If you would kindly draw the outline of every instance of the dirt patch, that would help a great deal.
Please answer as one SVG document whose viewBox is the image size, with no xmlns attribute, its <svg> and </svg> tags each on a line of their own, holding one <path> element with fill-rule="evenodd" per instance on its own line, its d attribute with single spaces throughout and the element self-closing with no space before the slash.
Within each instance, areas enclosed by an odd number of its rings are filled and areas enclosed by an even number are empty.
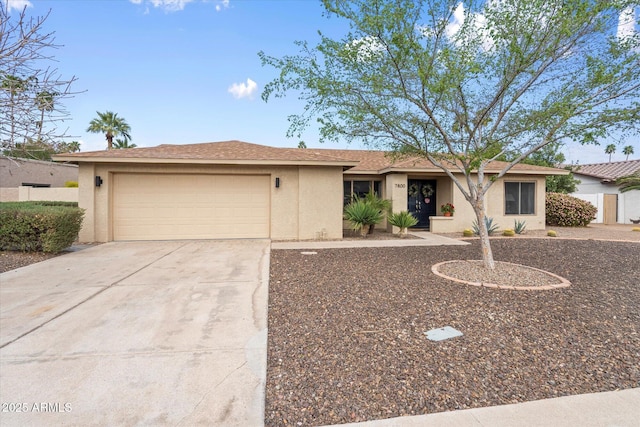
<svg viewBox="0 0 640 427">
<path fill-rule="evenodd" d="M 493 289 L 460 285 L 431 274 L 431 265 L 454 259 L 478 259 L 480 251 L 477 240 L 466 246 L 336 249 L 318 250 L 317 256 L 302 255 L 296 250 L 273 250 L 271 256 L 268 355 L 265 422 L 267 426 L 296 425 L 326 425 L 514 403 L 577 394 L 640 387 L 640 269 L 640 246 L 635 243 L 606 242 L 587 240 L 529 239 L 494 239 L 492 246 L 497 260 L 531 266 L 563 276 L 572 282 L 571 287 L 542 292 Z M 463 332 L 464 336 L 438 342 L 426 340 L 425 331 L 450 325 Z"/>
</svg>

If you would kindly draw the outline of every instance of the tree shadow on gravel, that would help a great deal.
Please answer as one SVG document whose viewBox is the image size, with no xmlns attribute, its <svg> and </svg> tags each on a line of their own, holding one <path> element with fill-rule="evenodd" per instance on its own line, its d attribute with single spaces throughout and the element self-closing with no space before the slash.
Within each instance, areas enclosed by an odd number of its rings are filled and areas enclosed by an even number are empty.
<svg viewBox="0 0 640 427">
<path fill-rule="evenodd" d="M 633 243 L 534 239 L 498 240 L 491 242 L 496 260 L 537 267 L 569 279 L 572 287 L 548 291 L 521 291 L 489 289 L 454 283 L 431 274 L 432 264 L 453 259 L 478 259 L 479 249 L 477 242 L 469 246 L 340 249 L 318 250 L 316 255 L 303 255 L 298 251 L 272 250 L 269 301 L 268 363 L 265 418 L 266 425 L 326 425 L 505 404 L 568 395 L 640 387 L 640 245 Z M 449 325 L 463 332 L 464 336 L 435 343 L 426 339 L 424 331 Z"/>
</svg>

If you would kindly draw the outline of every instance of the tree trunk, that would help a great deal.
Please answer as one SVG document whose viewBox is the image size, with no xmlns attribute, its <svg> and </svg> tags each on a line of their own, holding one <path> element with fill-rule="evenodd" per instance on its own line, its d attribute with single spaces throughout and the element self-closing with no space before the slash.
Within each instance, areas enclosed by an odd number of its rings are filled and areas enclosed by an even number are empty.
<svg viewBox="0 0 640 427">
<path fill-rule="evenodd" d="M 478 229 L 480 233 L 480 240 L 484 266 L 489 269 L 494 270 L 495 268 L 495 264 L 490 243 L 487 225 L 485 220 L 486 216 L 484 210 L 483 195 L 477 195 L 478 199 L 476 203 L 472 203 L 477 220 L 478 225 Z"/>
<path fill-rule="evenodd" d="M 112 141 L 113 143 L 113 135 L 109 133 L 107 133 L 106 136 L 107 141 L 108 145 L 107 144 L 107 149 L 110 150 L 113 148 Z"/>
</svg>

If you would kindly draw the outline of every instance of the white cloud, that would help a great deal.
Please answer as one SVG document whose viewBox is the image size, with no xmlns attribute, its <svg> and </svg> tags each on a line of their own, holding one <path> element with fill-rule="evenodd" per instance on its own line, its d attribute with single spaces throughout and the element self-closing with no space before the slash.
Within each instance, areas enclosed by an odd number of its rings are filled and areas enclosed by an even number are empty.
<svg viewBox="0 0 640 427">
<path fill-rule="evenodd" d="M 635 17 L 634 8 L 630 6 L 622 11 L 619 17 L 617 32 L 617 37 L 622 40 L 626 39 L 633 36 L 636 32 L 635 25 Z"/>
<path fill-rule="evenodd" d="M 4 0 L 7 11 L 16 10 L 21 11 L 26 7 L 33 7 L 32 3 L 28 0 Z"/>
<path fill-rule="evenodd" d="M 354 40 L 349 44 L 347 45 L 347 49 L 351 49 L 356 51 L 357 56 L 357 60 L 361 62 L 370 61 L 375 58 L 378 54 L 384 50 L 384 47 L 380 41 L 376 38 L 372 36 L 367 36 L 362 38 Z"/>
<path fill-rule="evenodd" d="M 234 83 L 228 88 L 228 92 L 232 94 L 236 98 L 238 99 L 247 97 L 252 98 L 257 89 L 257 83 L 249 78 L 248 78 L 246 83 Z"/>
<path fill-rule="evenodd" d="M 495 48 L 495 43 L 488 33 L 487 28 L 487 23 L 485 15 L 478 13 L 470 13 L 466 12 L 463 4 L 459 3 L 453 13 L 452 21 L 448 23 L 445 29 L 446 36 L 456 44 L 460 44 L 474 40 L 480 39 L 483 51 L 489 51 Z M 473 31 L 469 34 L 463 36 L 458 33 L 468 19 L 473 25 Z M 487 7 L 493 7 L 495 2 L 487 1 Z M 462 37 L 471 37 L 471 40 L 466 40 Z"/>
<path fill-rule="evenodd" d="M 229 6 L 230 0 L 223 0 L 219 2 L 221 3 L 216 4 L 215 9 L 219 12 L 223 10 L 223 9 L 227 9 Z"/>
<path fill-rule="evenodd" d="M 452 38 L 456 35 L 464 23 L 465 17 L 464 7 L 462 3 L 459 3 L 453 13 L 453 21 L 448 24 L 445 29 L 445 33 L 447 37 Z"/>
<path fill-rule="evenodd" d="M 189 3 L 193 2 L 195 0 L 128 0 L 134 4 L 140 5 L 144 3 L 150 3 L 153 7 L 162 9 L 166 12 L 173 12 L 180 11 L 184 10 L 185 6 Z"/>
</svg>

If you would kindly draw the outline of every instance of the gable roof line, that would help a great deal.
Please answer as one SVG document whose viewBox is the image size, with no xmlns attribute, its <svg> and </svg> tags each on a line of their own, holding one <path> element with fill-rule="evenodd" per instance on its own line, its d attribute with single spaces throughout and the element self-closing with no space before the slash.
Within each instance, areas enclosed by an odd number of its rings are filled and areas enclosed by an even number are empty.
<svg viewBox="0 0 640 427">
<path fill-rule="evenodd" d="M 54 156 L 55 161 L 79 163 L 129 163 L 184 164 L 188 163 L 201 164 L 257 165 L 341 166 L 349 170 L 347 174 L 373 174 L 377 175 L 389 173 L 445 173 L 425 158 L 418 157 L 404 158 L 393 157 L 392 152 L 377 150 L 311 149 L 272 147 L 234 140 L 217 142 L 193 144 L 164 144 L 154 147 L 145 147 L 120 150 L 108 150 L 63 154 Z M 563 175 L 569 172 L 560 169 L 518 164 L 509 173 L 525 172 L 530 174 Z M 502 162 L 491 162 L 486 169 L 490 173 L 499 172 Z"/>
<path fill-rule="evenodd" d="M 632 160 L 613 162 L 578 165 L 573 171 L 574 174 L 588 176 L 600 179 L 605 182 L 615 181 L 617 179 L 623 176 L 627 176 L 636 173 L 640 173 L 640 159 Z"/>
</svg>

